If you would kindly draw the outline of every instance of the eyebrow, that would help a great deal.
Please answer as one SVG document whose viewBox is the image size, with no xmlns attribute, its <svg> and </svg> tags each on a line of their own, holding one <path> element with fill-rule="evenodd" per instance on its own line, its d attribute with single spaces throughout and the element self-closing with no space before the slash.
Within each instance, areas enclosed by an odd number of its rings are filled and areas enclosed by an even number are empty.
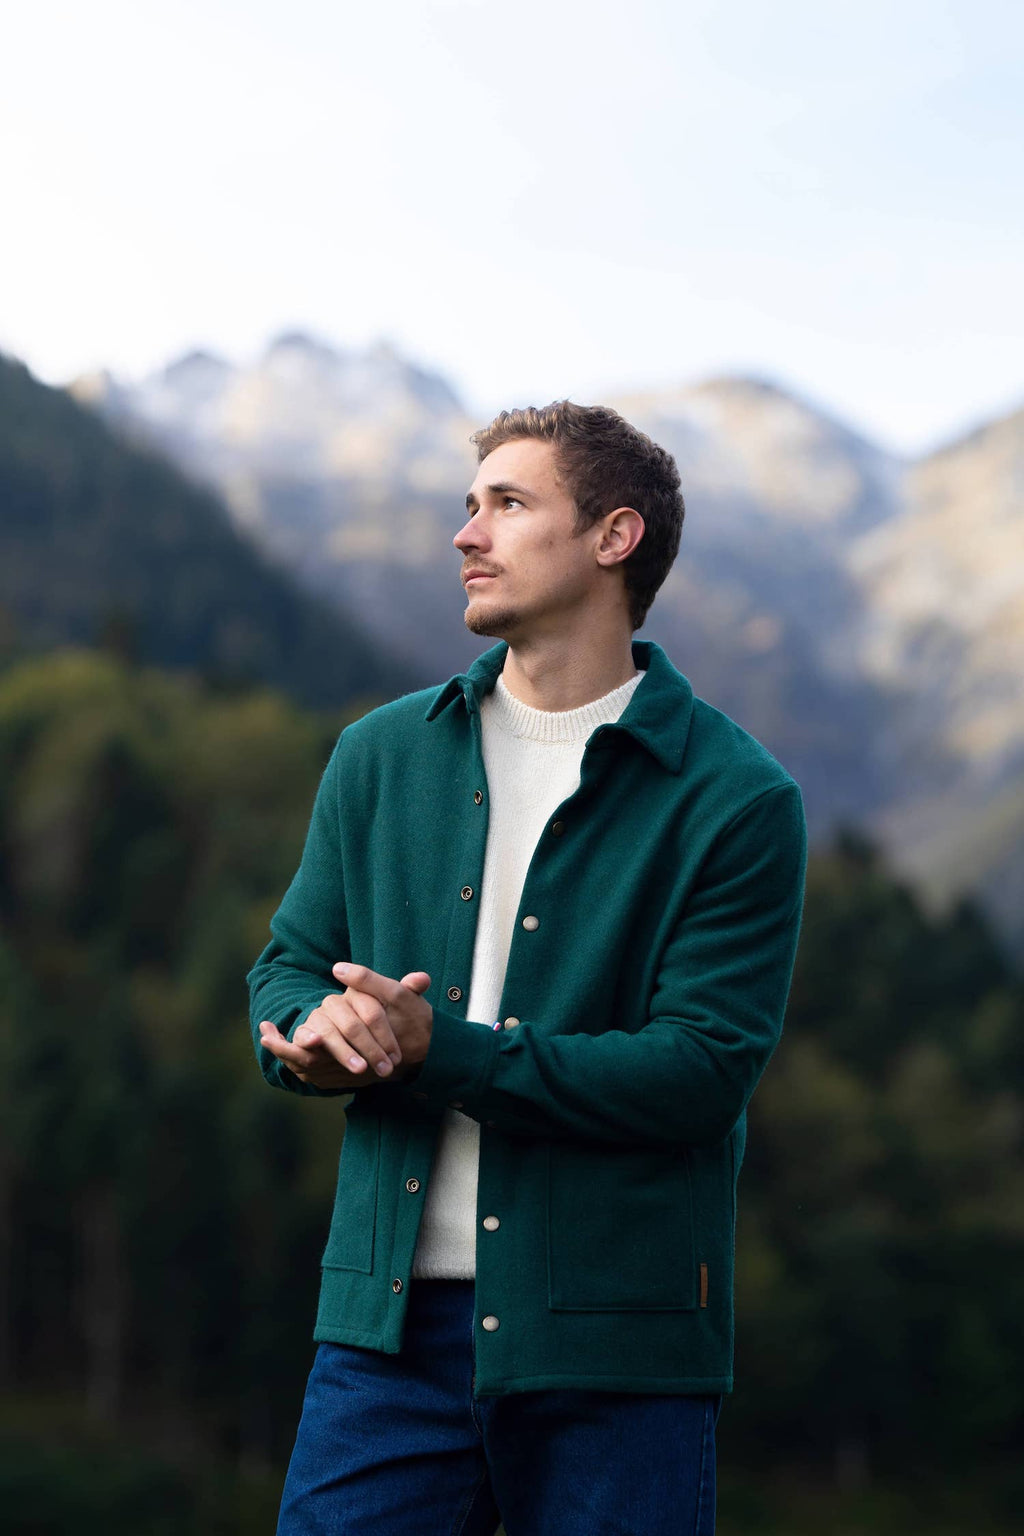
<svg viewBox="0 0 1024 1536">
<path fill-rule="evenodd" d="M 484 487 L 485 491 L 493 495 L 501 494 L 510 492 L 528 499 L 535 499 L 535 493 L 528 488 L 520 486 L 510 482 L 496 482 Z M 467 510 L 478 504 L 475 496 L 471 490 L 466 497 L 466 504 Z"/>
</svg>

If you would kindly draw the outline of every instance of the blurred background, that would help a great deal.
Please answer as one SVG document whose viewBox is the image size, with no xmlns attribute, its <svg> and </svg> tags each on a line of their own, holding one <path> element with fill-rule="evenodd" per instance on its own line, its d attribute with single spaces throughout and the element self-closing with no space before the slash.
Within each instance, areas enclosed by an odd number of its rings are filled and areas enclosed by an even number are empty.
<svg viewBox="0 0 1024 1536">
<path fill-rule="evenodd" d="M 465 631 L 454 536 L 475 460 L 467 437 L 501 408 L 564 398 L 613 404 L 676 454 L 688 507 L 680 556 L 645 626 L 702 695 L 762 739 L 802 784 L 812 837 L 804 928 L 784 1040 L 754 1100 L 738 1230 L 737 1387 L 720 1420 L 721 1533 L 1006 1533 L 1024 1529 L 1024 431 L 1021 8 L 1001 0 L 723 0 L 489 4 L 482 0 L 385 0 L 375 9 L 300 0 L 37 2 L 6 22 L 0 133 L 0 970 L 0 1501 L 12 1532 L 270 1534 L 309 1363 L 315 1295 L 344 1114 L 266 1088 L 252 1055 L 244 980 L 296 863 L 318 777 L 341 726 L 374 705 L 462 670 L 487 643 Z"/>
</svg>

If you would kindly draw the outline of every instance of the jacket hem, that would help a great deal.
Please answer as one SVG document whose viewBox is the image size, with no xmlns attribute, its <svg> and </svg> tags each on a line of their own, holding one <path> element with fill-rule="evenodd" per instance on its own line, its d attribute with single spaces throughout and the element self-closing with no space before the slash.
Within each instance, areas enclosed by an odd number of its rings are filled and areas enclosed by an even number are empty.
<svg viewBox="0 0 1024 1536">
<path fill-rule="evenodd" d="M 608 1376 L 588 1374 L 552 1373 L 533 1376 L 500 1377 L 482 1381 L 478 1371 L 474 1392 L 479 1397 L 506 1395 L 524 1391 L 565 1388 L 580 1390 L 627 1392 L 662 1395 L 729 1394 L 733 1389 L 733 1376 L 646 1377 L 638 1376 Z"/>
<path fill-rule="evenodd" d="M 338 1329 L 333 1329 L 326 1325 L 319 1325 L 314 1329 L 313 1336 L 314 1342 L 324 1342 L 372 1349 L 382 1353 L 393 1352 L 386 1349 L 378 1333 L 369 1334 L 345 1329 L 343 1338 L 338 1337 Z"/>
</svg>

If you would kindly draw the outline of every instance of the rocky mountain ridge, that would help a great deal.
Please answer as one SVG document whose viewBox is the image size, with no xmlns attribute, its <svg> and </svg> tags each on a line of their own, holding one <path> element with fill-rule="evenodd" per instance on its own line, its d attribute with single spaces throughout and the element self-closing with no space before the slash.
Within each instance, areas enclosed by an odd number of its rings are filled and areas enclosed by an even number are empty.
<svg viewBox="0 0 1024 1536">
<path fill-rule="evenodd" d="M 949 831 L 1002 805 L 1000 849 L 1024 846 L 1024 409 L 915 460 L 895 456 L 771 378 L 718 377 L 680 387 L 607 399 L 675 454 L 688 507 L 680 555 L 643 631 L 664 645 L 698 691 L 763 739 L 800 780 L 817 835 L 840 821 L 857 821 L 882 839 L 898 866 L 949 898 Z M 476 458 L 468 437 L 475 427 L 448 381 L 408 363 L 390 346 L 347 351 L 292 331 L 243 366 L 195 352 L 134 387 L 102 376 L 76 381 L 72 390 L 127 432 L 144 437 L 220 489 L 236 520 L 308 584 L 438 678 L 461 668 L 482 644 L 465 633 L 452 541 Z M 972 887 L 984 895 L 991 857 L 972 873 Z"/>
</svg>

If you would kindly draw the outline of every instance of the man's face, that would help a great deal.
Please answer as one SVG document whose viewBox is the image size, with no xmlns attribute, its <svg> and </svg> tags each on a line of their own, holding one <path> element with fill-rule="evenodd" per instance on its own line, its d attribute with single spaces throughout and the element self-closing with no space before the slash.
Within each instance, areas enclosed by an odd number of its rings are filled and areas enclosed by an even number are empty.
<svg viewBox="0 0 1024 1536">
<path fill-rule="evenodd" d="M 467 497 L 468 520 L 452 541 L 463 558 L 461 577 L 467 594 L 466 625 L 473 633 L 507 639 L 511 643 L 576 629 L 581 612 L 597 593 L 600 568 L 592 552 L 600 536 L 600 525 L 574 535 L 575 506 L 569 492 L 557 475 L 553 445 L 534 439 L 521 439 L 501 444 L 481 462 Z"/>
</svg>

